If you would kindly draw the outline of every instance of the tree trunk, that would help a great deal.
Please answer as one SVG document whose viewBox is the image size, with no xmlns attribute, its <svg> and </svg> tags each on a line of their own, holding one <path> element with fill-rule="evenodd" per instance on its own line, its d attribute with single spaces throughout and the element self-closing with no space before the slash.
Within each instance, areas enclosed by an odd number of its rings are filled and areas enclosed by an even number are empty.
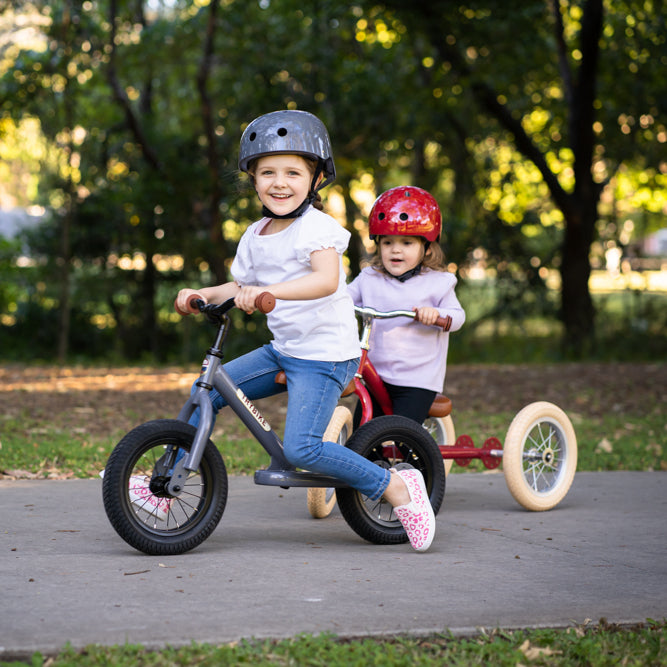
<svg viewBox="0 0 667 667">
<path fill-rule="evenodd" d="M 146 261 L 146 266 L 143 272 L 142 283 L 142 297 L 141 302 L 144 308 L 143 321 L 143 327 L 146 335 L 145 348 L 152 356 L 154 360 L 158 358 L 159 350 L 158 331 L 155 300 L 156 294 L 156 270 L 154 262 L 154 256 L 152 252 L 147 254 Z"/>
<path fill-rule="evenodd" d="M 565 234 L 562 247 L 562 261 L 560 269 L 562 283 L 561 292 L 561 320 L 564 326 L 563 348 L 566 354 L 580 358 L 589 354 L 593 348 L 595 333 L 595 313 L 588 285 L 591 272 L 589 254 L 597 211 L 597 202 L 589 202 L 572 208 L 566 215 Z"/>
<path fill-rule="evenodd" d="M 72 214 L 71 191 L 67 210 L 61 220 L 62 225 L 61 232 L 61 255 L 59 259 L 62 263 L 60 267 L 60 288 L 59 321 L 57 348 L 57 361 L 61 365 L 66 362 L 69 346 L 69 341 L 71 314 L 71 246 L 70 235 Z"/>
<path fill-rule="evenodd" d="M 71 318 L 71 281 L 72 259 L 71 236 L 72 222 L 76 205 L 74 184 L 72 180 L 72 158 L 74 151 L 72 136 L 73 121 L 74 115 L 73 108 L 74 102 L 70 86 L 71 80 L 69 73 L 65 73 L 65 88 L 63 96 L 63 110 L 65 126 L 67 130 L 67 142 L 63 149 L 67 157 L 68 171 L 65 183 L 66 209 L 61 219 L 60 246 L 60 281 L 59 326 L 56 352 L 58 363 L 62 365 L 66 362 L 69 349 L 69 345 Z M 71 22 L 70 6 L 68 3 L 63 16 L 63 41 L 66 60 L 72 56 L 71 36 L 70 32 Z"/>
<path fill-rule="evenodd" d="M 210 3 L 204 47 L 204 51 L 197 75 L 197 85 L 200 97 L 202 120 L 205 134 L 207 138 L 207 148 L 208 168 L 210 179 L 210 197 L 208 203 L 208 216 L 210 247 L 209 264 L 214 275 L 216 283 L 221 284 L 228 281 L 227 271 L 225 261 L 229 254 L 228 246 L 222 232 L 222 223 L 220 211 L 220 202 L 222 195 L 220 168 L 220 162 L 218 154 L 213 104 L 207 87 L 213 61 L 214 49 L 214 41 L 216 30 L 216 18 L 219 2 L 215 0 Z"/>
</svg>

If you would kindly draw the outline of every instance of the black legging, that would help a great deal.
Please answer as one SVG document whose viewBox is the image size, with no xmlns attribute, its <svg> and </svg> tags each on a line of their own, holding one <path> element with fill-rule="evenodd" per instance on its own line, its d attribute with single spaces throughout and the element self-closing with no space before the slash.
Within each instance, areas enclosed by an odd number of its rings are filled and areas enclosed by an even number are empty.
<svg viewBox="0 0 667 667">
<path fill-rule="evenodd" d="M 421 424 L 426 420 L 429 411 L 437 392 L 415 387 L 406 387 L 393 385 L 385 382 L 385 386 L 392 401 L 393 410 L 393 414 L 408 417 Z M 354 420 L 354 428 L 357 428 L 361 421 L 362 413 L 361 403 L 359 400 L 355 409 Z M 384 414 L 373 396 L 371 396 L 373 407 L 373 416 L 376 417 Z"/>
</svg>

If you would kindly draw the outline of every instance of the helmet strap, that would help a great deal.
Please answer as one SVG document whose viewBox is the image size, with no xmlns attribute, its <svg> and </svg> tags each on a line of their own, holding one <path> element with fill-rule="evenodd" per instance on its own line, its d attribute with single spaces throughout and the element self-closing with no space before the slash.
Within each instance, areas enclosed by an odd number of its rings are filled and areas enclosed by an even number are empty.
<svg viewBox="0 0 667 667">
<path fill-rule="evenodd" d="M 388 274 L 400 282 L 405 282 L 411 278 L 415 276 L 420 274 L 422 266 L 421 263 L 412 269 L 399 276 L 395 276 L 391 274 Z"/>
<path fill-rule="evenodd" d="M 274 213 L 263 204 L 262 211 L 263 216 L 278 219 L 288 219 L 300 217 L 308 208 L 315 199 L 315 193 L 311 192 L 301 204 L 301 205 L 288 214 L 278 215 Z"/>
</svg>

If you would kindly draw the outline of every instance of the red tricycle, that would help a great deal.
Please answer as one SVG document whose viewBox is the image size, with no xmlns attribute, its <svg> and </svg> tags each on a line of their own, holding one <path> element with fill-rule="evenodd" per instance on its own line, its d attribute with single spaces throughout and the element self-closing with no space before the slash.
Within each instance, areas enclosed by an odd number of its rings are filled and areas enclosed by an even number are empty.
<svg viewBox="0 0 667 667">
<path fill-rule="evenodd" d="M 577 463 L 577 441 L 571 422 L 563 410 L 550 402 L 540 401 L 528 404 L 516 414 L 507 432 L 504 447 L 497 437 L 489 437 L 481 447 L 476 447 L 469 435 L 461 435 L 457 440 L 451 414 L 453 402 L 447 397 L 438 393 L 423 425 L 438 444 L 447 475 L 455 461 L 459 466 L 468 466 L 473 459 L 479 459 L 487 469 L 496 469 L 502 461 L 505 479 L 511 494 L 518 503 L 528 510 L 541 511 L 552 509 L 565 497 L 573 481 Z M 373 418 L 372 395 L 386 416 L 393 414 L 391 400 L 383 383 L 368 356 L 373 320 L 381 318 L 408 317 L 415 319 L 415 311 L 401 310 L 381 312 L 369 307 L 354 307 L 362 321 L 361 347 L 362 353 L 359 368 L 355 377 L 341 396 L 357 395 L 362 411 L 361 426 Z M 352 415 L 347 407 L 338 405 L 323 438 L 344 444 L 353 430 Z M 324 518 L 330 514 L 336 502 L 335 489 L 309 488 L 307 500 L 309 513 L 315 518 Z M 444 319 L 440 317 L 435 326 L 444 326 Z"/>
</svg>

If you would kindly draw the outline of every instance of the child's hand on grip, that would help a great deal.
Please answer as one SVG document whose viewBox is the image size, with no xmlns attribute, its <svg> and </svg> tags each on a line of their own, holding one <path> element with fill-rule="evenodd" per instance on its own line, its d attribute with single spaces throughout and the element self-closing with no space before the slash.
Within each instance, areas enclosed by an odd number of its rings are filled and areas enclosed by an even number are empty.
<svg viewBox="0 0 667 667">
<path fill-rule="evenodd" d="M 179 291 L 174 303 L 174 308 L 180 315 L 185 316 L 198 313 L 199 311 L 192 301 L 200 299 L 207 303 L 206 298 L 201 294 L 195 290 L 185 288 Z"/>
</svg>

